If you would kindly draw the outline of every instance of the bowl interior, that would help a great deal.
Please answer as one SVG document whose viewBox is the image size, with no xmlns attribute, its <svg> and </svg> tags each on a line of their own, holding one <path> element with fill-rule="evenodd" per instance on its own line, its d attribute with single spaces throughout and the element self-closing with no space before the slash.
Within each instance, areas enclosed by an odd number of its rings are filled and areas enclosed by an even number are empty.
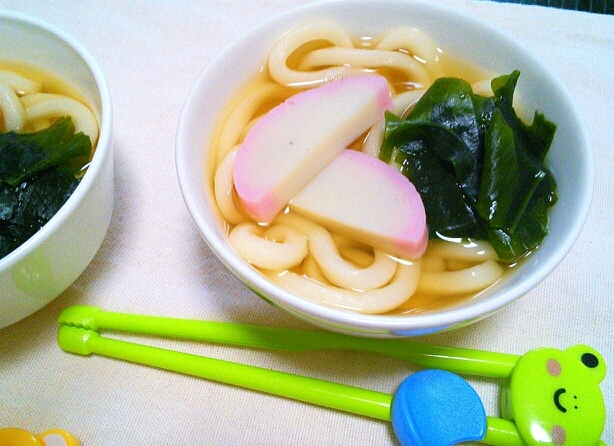
<svg viewBox="0 0 614 446">
<path fill-rule="evenodd" d="M 113 203 L 112 115 L 110 92 L 102 71 L 90 53 L 70 35 L 52 25 L 33 17 L 8 11 L 0 11 L 0 40 L 4 43 L 0 47 L 0 59 L 32 65 L 68 83 L 89 105 L 99 121 L 99 136 L 95 152 L 85 175 L 72 195 L 54 216 L 35 234 L 14 251 L 0 260 L 0 297 L 4 310 L 0 315 L 0 328 L 22 319 L 48 303 L 63 291 L 80 275 L 96 253 L 109 226 Z"/>
<path fill-rule="evenodd" d="M 180 185 L 187 207 L 209 246 L 232 271 L 251 288 L 272 303 L 305 320 L 330 329 L 364 335 L 413 335 L 446 329 L 473 322 L 502 308 L 533 288 L 553 270 L 568 252 L 583 226 L 592 194 L 593 174 L 592 150 L 581 117 L 565 87 L 552 71 L 515 40 L 497 29 L 471 17 L 434 4 L 409 1 L 353 1 L 316 3 L 295 9 L 262 23 L 227 46 L 203 71 L 191 90 L 183 109 L 177 133 L 177 166 Z M 521 73 L 516 95 L 520 106 L 532 116 L 533 110 L 538 110 L 559 126 L 547 160 L 557 178 L 559 201 L 551 212 L 551 230 L 540 248 L 498 283 L 475 298 L 448 309 L 423 315 L 407 316 L 377 316 L 363 315 L 327 308 L 295 297 L 272 284 L 238 256 L 228 242 L 219 214 L 213 203 L 211 153 L 206 149 L 210 143 L 224 107 L 236 93 L 262 66 L 276 38 L 294 25 L 309 19 L 324 17 L 337 21 L 353 36 L 375 35 L 398 26 L 416 27 L 431 36 L 443 51 L 496 74 L 507 74 L 517 68 Z"/>
<path fill-rule="evenodd" d="M 101 119 L 102 101 L 99 85 L 100 81 L 92 69 L 96 64 L 88 53 L 70 36 L 63 31 L 33 17 L 27 17 L 20 14 L 0 11 L 0 16 L 2 23 L 0 34 L 3 44 L 0 48 L 0 59 L 9 60 L 25 61 L 70 82 L 78 89 Z"/>
</svg>

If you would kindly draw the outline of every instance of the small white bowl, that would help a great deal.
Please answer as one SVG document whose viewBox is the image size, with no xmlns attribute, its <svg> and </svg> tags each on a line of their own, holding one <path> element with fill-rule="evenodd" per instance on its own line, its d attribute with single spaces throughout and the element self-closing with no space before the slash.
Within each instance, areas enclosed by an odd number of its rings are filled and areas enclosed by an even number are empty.
<svg viewBox="0 0 614 446">
<path fill-rule="evenodd" d="M 35 18 L 8 11 L 0 11 L 0 59 L 21 61 L 40 68 L 62 79 L 78 90 L 86 98 L 96 114 L 100 124 L 99 140 L 91 163 L 81 182 L 67 201 L 50 221 L 17 249 L 0 260 L 0 329 L 24 318 L 46 305 L 71 285 L 86 268 L 98 250 L 109 226 L 113 207 L 112 109 L 109 89 L 102 71 L 90 53 L 75 39 L 56 27 Z"/>
<path fill-rule="evenodd" d="M 593 186 L 593 154 L 587 133 L 579 113 L 567 89 L 551 70 L 513 38 L 490 25 L 469 16 L 433 3 L 392 0 L 350 0 L 314 3 L 289 11 L 260 24 L 234 41 L 209 63 L 193 86 L 182 111 L 177 134 L 176 162 L 180 186 L 187 206 L 198 228 L 210 247 L 230 270 L 251 289 L 269 302 L 310 323 L 335 331 L 364 336 L 394 337 L 411 336 L 437 332 L 470 324 L 490 315 L 524 295 L 550 274 L 567 254 L 580 232 L 588 212 Z M 524 109 L 532 112 L 537 109 L 559 126 L 547 159 L 557 179 L 559 201 L 551 210 L 550 232 L 538 250 L 500 281 L 476 298 L 447 309 L 418 315 L 365 315 L 322 306 L 292 294 L 273 284 L 237 255 L 230 244 L 212 197 L 212 173 L 209 149 L 213 131 L 222 110 L 231 98 L 262 66 L 275 40 L 293 25 L 314 18 L 328 18 L 340 23 L 353 36 L 373 35 L 400 26 L 416 27 L 432 37 L 441 49 L 472 64 L 499 74 L 507 74 L 518 68 L 521 74 L 516 91 Z"/>
</svg>

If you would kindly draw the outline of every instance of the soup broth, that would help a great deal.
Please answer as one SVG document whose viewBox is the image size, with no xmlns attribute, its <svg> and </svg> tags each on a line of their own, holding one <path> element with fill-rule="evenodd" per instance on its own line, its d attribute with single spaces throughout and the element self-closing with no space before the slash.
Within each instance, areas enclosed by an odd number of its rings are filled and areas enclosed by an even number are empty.
<svg viewBox="0 0 614 446">
<path fill-rule="evenodd" d="M 21 62 L 0 60 L 0 134 L 3 139 L 1 147 L 0 184 L 0 258 L 8 255 L 47 223 L 70 196 L 78 184 L 91 158 L 99 136 L 99 118 L 78 91 L 66 82 L 37 67 Z"/>
<path fill-rule="evenodd" d="M 81 92 L 65 80 L 46 71 L 37 66 L 20 61 L 0 59 L 0 72 L 4 71 L 17 74 L 39 85 L 37 93 L 41 94 L 56 95 L 69 98 L 84 106 L 84 108 L 74 109 L 66 108 L 48 112 L 45 120 L 38 123 L 34 119 L 30 122 L 26 122 L 26 127 L 20 130 L 22 133 L 39 129 L 43 127 L 59 117 L 64 112 L 73 115 L 73 121 L 80 121 L 87 122 L 88 127 L 80 130 L 84 130 L 88 131 L 92 141 L 93 146 L 95 146 L 100 122 L 100 117 L 96 111 Z M 6 132 L 5 123 L 0 119 L 0 132 Z M 25 92 L 16 90 L 15 93 L 20 97 L 25 96 Z M 77 116 L 79 113 L 86 116 Z"/>
<path fill-rule="evenodd" d="M 314 223 L 285 210 L 269 225 L 251 221 L 245 214 L 233 188 L 232 165 L 236 151 L 255 122 L 274 107 L 300 91 L 320 84 L 333 78 L 365 74 L 379 74 L 388 80 L 393 98 L 415 91 L 415 98 L 403 107 L 403 114 L 437 77 L 460 77 L 473 85 L 475 93 L 489 95 L 492 74 L 449 56 L 423 35 L 418 33 L 425 56 L 415 47 L 389 50 L 414 59 L 419 66 L 416 74 L 402 66 L 372 66 L 368 61 L 361 65 L 356 62 L 318 63 L 305 61 L 312 52 L 332 50 L 330 54 L 318 54 L 323 60 L 335 56 L 325 28 L 320 35 L 301 44 L 286 54 L 285 65 L 290 76 L 298 72 L 296 79 L 280 80 L 283 75 L 274 72 L 273 62 L 269 60 L 250 83 L 231 101 L 219 123 L 214 142 L 214 193 L 231 241 L 237 228 L 251 225 L 249 230 L 233 243 L 241 255 L 246 245 L 262 241 L 275 245 L 289 244 L 294 232 L 309 237 Z M 275 268 L 247 259 L 265 275 L 278 284 L 294 293 L 322 304 L 364 313 L 383 314 L 402 314 L 435 311 L 472 298 L 499 279 L 509 265 L 502 265 L 487 241 L 459 240 L 431 240 L 425 254 L 421 259 L 401 259 L 388 255 L 397 264 L 395 273 L 376 288 L 340 287 L 317 259 L 325 255 L 309 252 L 300 263 L 286 267 Z M 373 247 L 351 240 L 347 236 L 328 231 L 335 248 L 327 255 L 336 256 L 343 267 L 360 274 L 382 261 Z M 349 149 L 367 151 L 379 150 L 378 127 L 374 126 L 351 144 Z M 379 51 L 378 46 L 387 36 L 350 37 L 356 50 Z M 408 35 L 416 37 L 416 30 L 409 30 Z M 382 305 L 371 303 L 381 298 Z"/>
</svg>

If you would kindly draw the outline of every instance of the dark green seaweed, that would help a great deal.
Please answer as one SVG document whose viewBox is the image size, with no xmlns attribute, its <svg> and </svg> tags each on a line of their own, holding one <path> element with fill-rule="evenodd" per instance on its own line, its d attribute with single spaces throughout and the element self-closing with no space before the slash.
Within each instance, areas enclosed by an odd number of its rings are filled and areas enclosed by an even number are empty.
<svg viewBox="0 0 614 446">
<path fill-rule="evenodd" d="M 498 77 L 491 82 L 493 96 L 485 97 L 474 94 L 469 83 L 458 78 L 443 78 L 436 80 L 405 118 L 400 118 L 388 113 L 386 117 L 386 136 L 380 152 L 380 160 L 400 166 L 401 171 L 416 187 L 422 198 L 425 207 L 430 237 L 463 237 L 490 240 L 502 261 L 512 262 L 534 249 L 548 232 L 548 210 L 556 201 L 556 182 L 544 162 L 557 126 L 536 111 L 532 125 L 526 125 L 517 115 L 512 104 L 519 73 L 515 71 L 508 75 Z"/>
<path fill-rule="evenodd" d="M 75 174 L 82 169 L 89 160 L 92 148 L 89 137 L 81 133 L 75 134 L 75 129 L 70 117 L 65 117 L 58 120 L 49 128 L 36 132 L 19 134 L 14 132 L 0 133 L 0 258 L 5 257 L 33 235 L 53 217 L 74 191 L 80 180 Z"/>
</svg>

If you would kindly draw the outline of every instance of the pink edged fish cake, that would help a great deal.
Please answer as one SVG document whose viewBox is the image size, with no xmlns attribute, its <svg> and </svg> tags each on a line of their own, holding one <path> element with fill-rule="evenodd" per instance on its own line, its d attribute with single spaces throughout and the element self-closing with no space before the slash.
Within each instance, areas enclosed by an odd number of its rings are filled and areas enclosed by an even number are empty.
<svg viewBox="0 0 614 446">
<path fill-rule="evenodd" d="M 246 212 L 256 221 L 268 223 L 326 166 L 356 139 L 384 117 L 385 111 L 391 108 L 392 104 L 386 78 L 374 75 L 332 81 L 319 87 L 298 93 L 273 109 L 260 119 L 248 133 L 237 153 L 233 169 L 233 180 L 237 194 Z"/>
</svg>

